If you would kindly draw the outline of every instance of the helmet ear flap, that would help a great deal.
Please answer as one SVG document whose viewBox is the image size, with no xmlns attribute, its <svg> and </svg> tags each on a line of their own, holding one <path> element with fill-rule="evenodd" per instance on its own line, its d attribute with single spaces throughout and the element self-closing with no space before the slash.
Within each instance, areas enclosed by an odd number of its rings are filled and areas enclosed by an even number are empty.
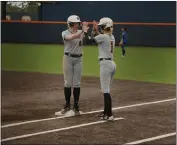
<svg viewBox="0 0 177 145">
<path fill-rule="evenodd" d="M 74 23 L 70 22 L 69 25 L 71 27 L 75 26 L 74 25 Z"/>
<path fill-rule="evenodd" d="M 75 25 L 73 24 L 75 23 L 71 22 L 67 24 L 70 26 L 68 27 L 73 27 Z M 79 27 L 82 25 L 80 24 L 82 23 L 78 22 L 79 23 Z"/>
<path fill-rule="evenodd" d="M 104 30 L 106 25 L 99 25 L 98 29 L 101 34 L 103 33 L 103 29 Z"/>
<path fill-rule="evenodd" d="M 102 25 L 99 27 L 103 30 L 104 30 L 106 25 Z"/>
</svg>

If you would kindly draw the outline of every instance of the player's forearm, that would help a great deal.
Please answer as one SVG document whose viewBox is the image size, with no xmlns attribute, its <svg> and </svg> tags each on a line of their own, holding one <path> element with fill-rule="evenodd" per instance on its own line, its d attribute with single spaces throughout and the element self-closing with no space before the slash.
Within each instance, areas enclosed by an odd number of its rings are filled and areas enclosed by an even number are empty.
<svg viewBox="0 0 177 145">
<path fill-rule="evenodd" d="M 95 36 L 96 36 L 100 34 L 99 31 L 92 30 L 91 35 L 92 40 Z"/>
<path fill-rule="evenodd" d="M 84 36 L 86 37 L 83 38 L 86 38 L 90 40 L 91 38 L 91 36 L 89 36 L 88 32 L 84 32 Z"/>
<path fill-rule="evenodd" d="M 89 39 L 90 44 L 91 43 L 95 42 L 94 36 L 92 37 L 93 36 L 89 36 L 88 32 L 84 32 L 85 37 L 88 41 Z"/>
<path fill-rule="evenodd" d="M 84 31 L 80 31 L 74 34 L 72 34 L 65 36 L 65 40 L 72 40 L 76 38 L 80 37 L 83 32 Z"/>
<path fill-rule="evenodd" d="M 96 35 L 99 35 L 101 33 L 97 30 L 95 31 Z"/>
</svg>

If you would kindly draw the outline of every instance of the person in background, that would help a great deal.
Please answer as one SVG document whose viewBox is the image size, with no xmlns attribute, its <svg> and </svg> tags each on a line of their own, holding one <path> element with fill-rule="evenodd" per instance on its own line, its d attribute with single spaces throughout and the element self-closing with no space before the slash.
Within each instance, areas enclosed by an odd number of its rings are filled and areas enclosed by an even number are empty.
<svg viewBox="0 0 177 145">
<path fill-rule="evenodd" d="M 122 51 L 122 55 L 123 57 L 127 55 L 126 54 L 125 45 L 126 45 L 128 40 L 128 36 L 127 29 L 125 28 L 121 28 L 121 37 L 119 45 L 121 46 Z"/>
</svg>

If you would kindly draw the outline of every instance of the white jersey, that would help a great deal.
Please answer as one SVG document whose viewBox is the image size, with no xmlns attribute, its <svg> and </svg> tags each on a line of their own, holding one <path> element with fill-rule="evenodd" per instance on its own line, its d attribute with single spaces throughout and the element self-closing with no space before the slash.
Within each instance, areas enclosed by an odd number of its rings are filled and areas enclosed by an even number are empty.
<svg viewBox="0 0 177 145">
<path fill-rule="evenodd" d="M 66 30 L 62 32 L 62 36 L 64 43 L 64 52 L 67 52 L 73 54 L 82 54 L 82 50 L 83 40 L 84 34 L 81 34 L 81 36 L 82 37 L 71 40 L 65 40 L 66 35 L 73 34 L 70 30 Z M 81 31 L 83 30 L 79 30 L 77 32 Z"/>
<path fill-rule="evenodd" d="M 109 58 L 113 59 L 113 55 L 115 44 L 115 39 L 113 35 L 111 34 L 112 35 L 106 34 L 100 34 L 94 37 L 95 41 L 98 43 L 99 53 L 99 57 L 97 58 Z"/>
</svg>

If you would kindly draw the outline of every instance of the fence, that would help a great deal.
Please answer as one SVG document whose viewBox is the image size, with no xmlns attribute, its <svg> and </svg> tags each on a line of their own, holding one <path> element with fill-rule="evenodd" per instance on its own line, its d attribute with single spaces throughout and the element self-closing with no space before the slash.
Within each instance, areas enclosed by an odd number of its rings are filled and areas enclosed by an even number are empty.
<svg viewBox="0 0 177 145">
<path fill-rule="evenodd" d="M 62 37 L 61 36 L 61 32 L 67 28 L 66 22 L 50 21 L 30 21 L 26 22 L 20 21 L 10 21 L 2 20 L 2 42 L 9 43 L 9 42 L 18 43 L 44 43 L 54 44 L 63 43 Z M 173 47 L 176 46 L 176 23 L 136 23 L 124 22 L 118 23 L 120 22 L 115 22 L 114 31 L 114 35 L 116 39 L 116 43 L 120 42 L 119 41 L 120 35 L 120 28 L 125 26 L 128 30 L 128 39 L 129 37 L 128 45 L 133 46 L 169 46 Z"/>
</svg>

